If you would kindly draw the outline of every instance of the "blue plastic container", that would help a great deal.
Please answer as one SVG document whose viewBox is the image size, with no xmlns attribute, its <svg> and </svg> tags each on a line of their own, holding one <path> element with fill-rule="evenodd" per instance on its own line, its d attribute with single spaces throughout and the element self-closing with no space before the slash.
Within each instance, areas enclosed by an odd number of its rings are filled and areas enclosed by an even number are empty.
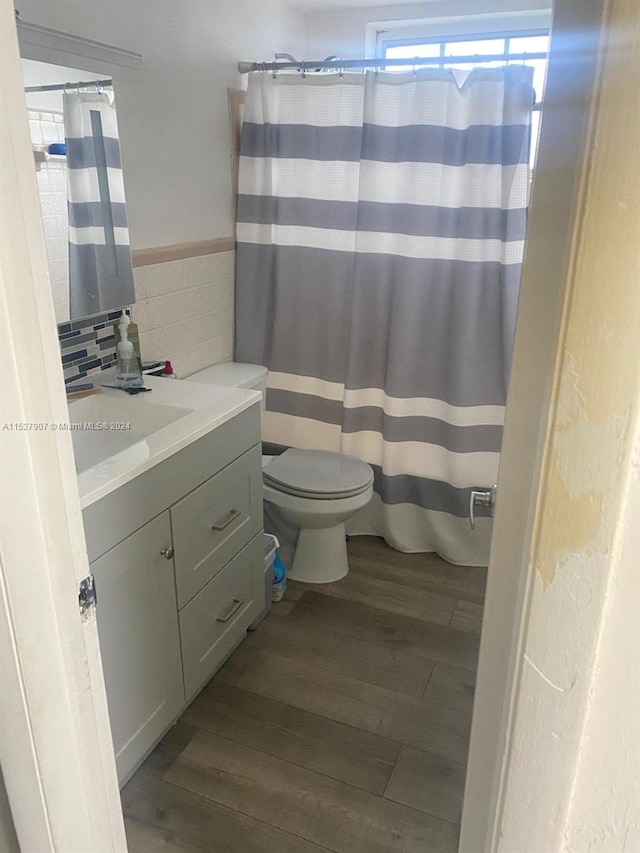
<svg viewBox="0 0 640 853">
<path fill-rule="evenodd" d="M 273 565 L 273 576 L 272 599 L 273 601 L 277 601 L 281 600 L 286 589 L 286 571 L 278 554 L 276 552 Z"/>
</svg>

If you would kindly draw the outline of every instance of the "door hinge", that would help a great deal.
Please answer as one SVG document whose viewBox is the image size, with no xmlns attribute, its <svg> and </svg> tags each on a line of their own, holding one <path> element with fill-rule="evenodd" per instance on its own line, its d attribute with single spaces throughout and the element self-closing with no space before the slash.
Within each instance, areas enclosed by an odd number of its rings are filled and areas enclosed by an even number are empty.
<svg viewBox="0 0 640 853">
<path fill-rule="evenodd" d="M 90 610 L 95 609 L 97 601 L 97 597 L 95 585 L 95 580 L 93 575 L 89 575 L 80 582 L 78 599 L 81 616 L 85 616 Z"/>
</svg>

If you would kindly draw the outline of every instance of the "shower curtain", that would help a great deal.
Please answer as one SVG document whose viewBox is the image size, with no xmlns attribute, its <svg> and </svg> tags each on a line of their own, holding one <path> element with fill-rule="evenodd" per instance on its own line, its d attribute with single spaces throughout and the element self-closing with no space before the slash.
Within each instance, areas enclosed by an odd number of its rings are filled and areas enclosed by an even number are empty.
<svg viewBox="0 0 640 853">
<path fill-rule="evenodd" d="M 69 228 L 69 262 L 70 316 L 72 320 L 100 313 L 104 308 L 130 304 L 133 288 L 133 276 L 116 114 L 112 96 L 101 92 L 64 92 L 63 105 L 67 158 Z"/>
<path fill-rule="evenodd" d="M 237 236 L 236 311 L 236 360 L 264 364 L 269 370 L 263 440 L 279 446 L 333 450 L 351 454 L 373 465 L 376 493 L 369 507 L 353 519 L 349 532 L 382 535 L 389 544 L 403 551 L 435 551 L 454 564 L 487 565 L 492 521 L 481 516 L 473 533 L 468 521 L 471 488 L 488 488 L 496 481 L 526 222 L 531 111 L 533 102 L 532 71 L 522 65 L 472 71 L 462 82 L 453 70 L 425 70 L 414 73 L 318 74 L 310 75 L 255 73 L 250 76 L 241 142 Z"/>
</svg>

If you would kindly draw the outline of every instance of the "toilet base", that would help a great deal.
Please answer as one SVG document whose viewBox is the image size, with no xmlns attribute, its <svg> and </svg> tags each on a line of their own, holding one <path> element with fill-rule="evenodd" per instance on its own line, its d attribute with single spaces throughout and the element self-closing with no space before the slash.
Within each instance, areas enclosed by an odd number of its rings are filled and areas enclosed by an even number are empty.
<svg viewBox="0 0 640 853">
<path fill-rule="evenodd" d="M 340 523 L 330 527 L 326 527 L 317 529 L 305 528 L 300 529 L 292 566 L 287 575 L 290 579 L 307 583 L 319 584 L 335 582 L 346 576 L 349 570 L 346 545 L 346 535 L 344 523 Z"/>
</svg>

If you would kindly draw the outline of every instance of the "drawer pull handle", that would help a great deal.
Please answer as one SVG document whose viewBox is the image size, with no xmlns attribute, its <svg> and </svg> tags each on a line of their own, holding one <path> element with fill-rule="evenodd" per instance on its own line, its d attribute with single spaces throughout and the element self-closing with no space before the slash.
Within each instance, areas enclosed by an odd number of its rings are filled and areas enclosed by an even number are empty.
<svg viewBox="0 0 640 853">
<path fill-rule="evenodd" d="M 231 618 L 239 609 L 243 604 L 243 600 L 234 599 L 231 607 L 227 613 L 223 616 L 216 616 L 216 622 L 227 623 Z"/>
<path fill-rule="evenodd" d="M 212 525 L 212 530 L 216 530 L 219 531 L 224 529 L 241 515 L 241 510 L 231 509 L 225 519 Z"/>
<path fill-rule="evenodd" d="M 171 545 L 160 549 L 160 554 L 166 558 L 164 559 L 170 560 L 174 557 L 174 549 Z"/>
</svg>

